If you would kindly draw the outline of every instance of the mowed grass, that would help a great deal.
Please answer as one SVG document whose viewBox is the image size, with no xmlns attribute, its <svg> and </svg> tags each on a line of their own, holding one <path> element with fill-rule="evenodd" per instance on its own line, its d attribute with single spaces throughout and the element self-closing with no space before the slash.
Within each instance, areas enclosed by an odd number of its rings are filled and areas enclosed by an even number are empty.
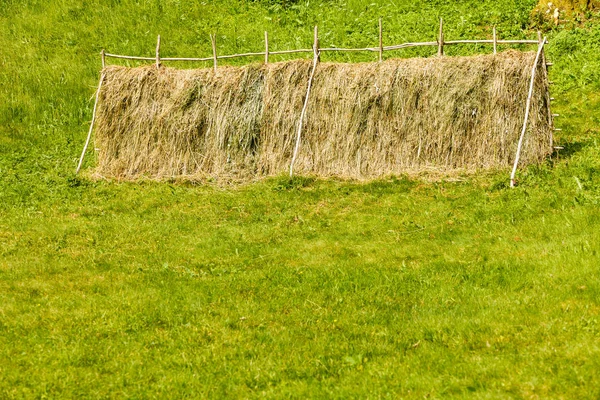
<svg viewBox="0 0 600 400">
<path fill-rule="evenodd" d="M 222 51 L 256 48 L 265 27 L 277 33 L 287 47 L 310 41 L 312 23 L 329 26 L 330 41 L 339 46 L 361 44 L 362 32 L 376 32 L 376 17 L 381 14 L 394 23 L 395 40 L 423 40 L 435 34 L 437 15 L 444 15 L 454 37 L 472 38 L 485 33 L 494 22 L 515 36 L 536 37 L 526 26 L 532 2 L 517 6 L 510 2 L 467 2 L 457 5 L 444 2 L 300 3 L 284 8 L 277 2 L 216 2 L 187 6 L 180 2 L 65 2 L 2 2 L 5 14 L 0 14 L 0 352 L 0 398 L 177 398 L 192 397 L 392 398 L 455 397 L 504 398 L 598 398 L 600 394 L 600 211 L 599 78 L 600 30 L 593 21 L 572 29 L 561 28 L 548 33 L 554 40 L 548 50 L 555 64 L 552 76 L 561 133 L 557 140 L 564 148 L 543 165 L 519 171 L 519 188 L 508 189 L 508 171 L 489 172 L 434 182 L 424 178 L 393 177 L 368 183 L 281 177 L 239 186 L 208 184 L 93 181 L 73 174 L 91 113 L 89 98 L 97 81 L 97 52 L 103 47 L 139 54 L 154 43 L 155 33 L 169 33 L 172 55 L 191 55 L 200 37 L 216 28 L 226 32 Z M 295 39 L 299 28 L 308 36 Z"/>
<path fill-rule="evenodd" d="M 404 179 L 355 184 L 298 179 L 291 184 L 283 178 L 238 189 L 222 189 L 163 184 L 87 184 L 73 189 L 81 198 L 38 211 L 19 210 L 2 222 L 0 358 L 3 396 L 34 396 L 146 397 L 286 395 L 327 397 L 421 395 L 544 396 L 593 397 L 598 395 L 600 283 L 598 278 L 600 217 L 596 200 L 578 198 L 577 182 L 562 182 L 570 188 L 561 196 L 541 188 L 514 190 L 482 186 L 477 182 L 424 184 Z"/>
</svg>

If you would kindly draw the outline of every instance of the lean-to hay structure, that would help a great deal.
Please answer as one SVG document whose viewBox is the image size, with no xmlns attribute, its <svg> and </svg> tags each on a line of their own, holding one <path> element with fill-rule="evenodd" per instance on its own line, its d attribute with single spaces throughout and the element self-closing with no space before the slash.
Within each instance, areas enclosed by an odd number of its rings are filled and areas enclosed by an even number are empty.
<svg viewBox="0 0 600 400">
<path fill-rule="evenodd" d="M 294 173 L 361 179 L 429 170 L 447 171 L 511 167 L 523 122 L 535 52 L 506 51 L 492 56 L 393 59 L 378 63 L 318 63 L 312 85 L 298 154 L 294 167 Z M 149 178 L 226 179 L 242 180 L 286 173 L 292 159 L 300 113 L 304 103 L 312 61 L 303 60 L 237 67 L 219 67 L 216 73 L 211 69 L 179 69 L 151 66 L 134 68 L 111 66 L 102 70 L 105 77 L 99 96 L 95 141 L 98 159 L 96 170 L 98 175 L 123 179 Z M 520 163 L 539 163 L 551 150 L 552 127 L 545 65 L 540 60 L 535 80 L 531 110 Z"/>
</svg>

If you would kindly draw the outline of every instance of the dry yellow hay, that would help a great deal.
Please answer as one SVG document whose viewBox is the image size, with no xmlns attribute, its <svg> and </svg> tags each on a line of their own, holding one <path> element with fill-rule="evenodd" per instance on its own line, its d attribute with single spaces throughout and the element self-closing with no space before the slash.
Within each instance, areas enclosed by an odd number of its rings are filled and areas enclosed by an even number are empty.
<svg viewBox="0 0 600 400">
<path fill-rule="evenodd" d="M 430 169 L 457 170 L 509 167 L 513 161 L 523 120 L 534 52 L 507 51 L 499 54 L 464 57 L 393 59 L 378 63 L 319 63 L 315 74 L 299 153 L 294 168 L 295 173 L 363 179 Z M 216 75 L 211 68 L 189 70 L 150 66 L 134 68 L 111 66 L 103 69 L 106 76 L 100 96 L 96 126 L 95 146 L 98 150 L 97 175 L 124 179 L 148 178 L 231 179 L 241 180 L 285 173 L 291 160 L 298 120 L 302 108 L 312 61 L 301 60 L 239 67 L 219 67 Z M 536 78 L 530 121 L 521 159 L 522 164 L 541 162 L 551 150 L 552 129 L 549 112 L 547 75 L 539 72 Z"/>
</svg>

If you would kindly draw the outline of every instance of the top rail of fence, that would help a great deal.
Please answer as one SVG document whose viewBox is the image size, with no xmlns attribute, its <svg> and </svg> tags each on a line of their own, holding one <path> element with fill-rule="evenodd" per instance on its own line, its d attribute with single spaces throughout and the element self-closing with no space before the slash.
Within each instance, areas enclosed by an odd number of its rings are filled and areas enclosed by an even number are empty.
<svg viewBox="0 0 600 400">
<path fill-rule="evenodd" d="M 492 45 L 494 54 L 496 54 L 498 45 L 533 44 L 539 45 L 541 40 L 516 39 L 501 40 L 497 38 L 496 28 L 493 29 L 493 39 L 457 40 L 444 41 L 443 22 L 440 18 L 440 22 L 439 35 L 436 41 L 414 42 L 409 42 L 395 45 L 383 46 L 381 18 L 379 21 L 379 47 L 373 47 L 351 48 L 325 47 L 323 48 L 319 47 L 318 36 L 315 36 L 315 42 L 312 48 L 269 51 L 268 35 L 265 31 L 265 50 L 258 52 L 250 52 L 234 54 L 218 55 L 216 44 L 216 35 L 210 35 L 213 53 L 211 57 L 160 57 L 160 34 L 158 38 L 155 57 L 133 56 L 109 53 L 103 50 L 101 54 L 103 66 L 105 66 L 105 58 L 109 58 L 144 61 L 154 61 L 158 67 L 161 62 L 181 62 L 186 61 L 197 62 L 212 61 L 216 70 L 217 60 L 247 57 L 263 57 L 268 64 L 270 55 L 278 55 L 322 52 L 374 52 L 379 53 L 379 60 L 383 60 L 383 53 L 387 51 L 392 51 L 417 47 L 438 47 L 438 56 L 444 55 L 444 47 L 448 45 L 479 44 Z M 315 35 L 317 35 L 317 27 L 315 27 Z"/>
</svg>

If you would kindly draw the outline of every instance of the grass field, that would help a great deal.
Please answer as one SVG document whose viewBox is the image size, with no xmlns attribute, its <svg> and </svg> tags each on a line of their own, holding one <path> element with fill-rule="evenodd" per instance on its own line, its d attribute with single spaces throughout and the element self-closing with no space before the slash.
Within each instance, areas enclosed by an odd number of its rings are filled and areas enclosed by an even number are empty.
<svg viewBox="0 0 600 400">
<path fill-rule="evenodd" d="M 519 171 L 519 188 L 508 189 L 508 171 L 495 171 L 434 182 L 419 178 L 393 177 L 368 183 L 281 177 L 241 186 L 194 185 L 183 183 L 120 183 L 75 177 L 74 171 L 91 115 L 90 99 L 98 78 L 100 48 L 128 54 L 152 55 L 157 33 L 162 34 L 164 56 L 210 54 L 208 33 L 218 29 L 221 52 L 261 49 L 262 31 L 269 29 L 274 45 L 281 49 L 310 44 L 313 24 L 319 24 L 324 45 L 352 46 L 376 43 L 377 18 L 384 15 L 387 42 L 434 38 L 438 16 L 445 17 L 448 39 L 487 36 L 494 23 L 506 37 L 537 37 L 528 22 L 535 1 L 349 1 L 341 2 L 213 1 L 190 5 L 180 1 L 0 1 L 0 370 L 0 398 L 180 398 L 184 397 L 401 398 L 600 398 L 600 153 L 600 25 L 595 18 L 550 29 L 554 111 L 560 113 L 558 144 L 565 148 L 544 164 Z M 451 51 L 465 55 L 488 50 L 469 46 Z M 356 55 L 338 60 L 363 61 L 368 57 Z"/>
</svg>

